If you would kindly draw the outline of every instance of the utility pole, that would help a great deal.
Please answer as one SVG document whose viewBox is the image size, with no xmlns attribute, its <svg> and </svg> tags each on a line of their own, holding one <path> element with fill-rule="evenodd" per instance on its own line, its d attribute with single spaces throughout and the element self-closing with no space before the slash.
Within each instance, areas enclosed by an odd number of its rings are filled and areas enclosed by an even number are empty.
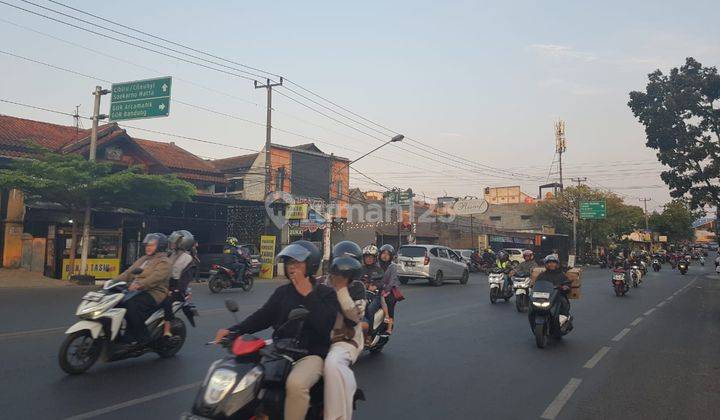
<svg viewBox="0 0 720 420">
<path fill-rule="evenodd" d="M 107 118 L 107 115 L 100 115 L 100 108 L 101 96 L 108 94 L 110 90 L 105 90 L 100 86 L 96 86 L 94 93 L 94 103 L 89 150 L 89 161 L 96 161 L 97 137 L 97 132 L 99 120 Z M 83 224 L 80 274 L 84 276 L 87 272 L 87 263 L 89 247 L 91 216 L 91 202 L 88 197 L 85 210 Z"/>
<path fill-rule="evenodd" d="M 265 195 L 269 194 L 271 190 L 271 143 L 272 115 L 272 91 L 273 87 L 282 86 L 283 82 L 283 78 L 281 76 L 278 83 L 272 83 L 270 79 L 266 79 L 266 84 L 260 85 L 256 79 L 254 82 L 255 89 L 263 88 L 267 89 L 267 99 L 266 122 L 266 133 L 265 156 Z"/>
<path fill-rule="evenodd" d="M 559 157 L 559 180 L 561 193 L 564 187 L 563 183 L 562 160 L 562 156 L 566 149 L 565 126 L 565 122 L 562 120 L 558 120 L 555 124 L 555 129 L 556 151 Z"/>
<path fill-rule="evenodd" d="M 644 204 L 645 225 L 646 232 L 647 231 L 649 230 L 649 217 L 647 207 L 647 202 L 653 200 L 650 198 L 639 198 L 639 201 L 642 201 Z"/>
<path fill-rule="evenodd" d="M 575 203 L 575 207 L 573 209 L 573 248 L 573 255 L 577 255 L 577 224 L 578 216 L 577 214 L 579 210 L 578 207 L 578 203 Z M 587 181 L 586 177 L 582 178 L 579 177 L 575 178 L 571 178 L 571 182 L 577 182 L 578 186 L 581 186 L 581 183 Z"/>
<path fill-rule="evenodd" d="M 577 186 L 580 187 L 582 183 L 587 181 L 587 178 L 585 177 L 582 178 L 578 177 L 576 178 L 571 178 L 572 183 L 573 182 L 577 182 Z"/>
</svg>

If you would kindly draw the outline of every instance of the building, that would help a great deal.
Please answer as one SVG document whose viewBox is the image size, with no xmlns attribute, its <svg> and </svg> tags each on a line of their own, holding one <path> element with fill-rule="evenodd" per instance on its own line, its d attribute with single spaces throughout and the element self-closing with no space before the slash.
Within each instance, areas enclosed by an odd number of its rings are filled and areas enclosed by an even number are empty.
<svg viewBox="0 0 720 420">
<path fill-rule="evenodd" d="M 490 204 L 507 204 L 532 203 L 536 200 L 531 196 L 521 191 L 520 186 L 509 186 L 507 187 L 486 187 L 484 193 L 484 199 Z"/>
</svg>

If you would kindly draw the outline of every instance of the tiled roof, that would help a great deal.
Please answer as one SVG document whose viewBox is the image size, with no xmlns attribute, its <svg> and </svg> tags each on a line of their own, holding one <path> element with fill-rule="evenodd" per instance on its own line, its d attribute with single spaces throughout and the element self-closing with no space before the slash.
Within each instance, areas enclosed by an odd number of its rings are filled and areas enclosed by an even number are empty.
<svg viewBox="0 0 720 420">
<path fill-rule="evenodd" d="M 89 135 L 90 130 L 81 129 L 78 131 L 74 126 L 66 126 L 30 120 L 4 115 L 0 115 L 0 149 L 7 148 L 23 148 L 27 147 L 29 143 L 55 151 L 72 142 Z"/>
<path fill-rule="evenodd" d="M 226 172 L 246 172 L 252 165 L 258 157 L 258 153 L 251 154 L 209 161 L 218 171 Z"/>
<path fill-rule="evenodd" d="M 216 182 L 224 182 L 225 180 L 222 174 L 211 164 L 186 150 L 179 147 L 172 143 L 159 142 L 135 138 L 132 138 L 139 146 L 163 165 L 182 178 Z"/>
</svg>

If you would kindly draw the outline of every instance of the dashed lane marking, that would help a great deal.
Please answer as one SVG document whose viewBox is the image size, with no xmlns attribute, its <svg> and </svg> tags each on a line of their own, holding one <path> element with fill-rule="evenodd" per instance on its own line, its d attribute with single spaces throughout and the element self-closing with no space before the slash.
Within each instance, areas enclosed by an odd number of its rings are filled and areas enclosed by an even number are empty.
<svg viewBox="0 0 720 420">
<path fill-rule="evenodd" d="M 666 301 L 663 301 L 659 303 L 655 306 L 658 308 L 659 308 L 665 305 L 666 303 Z"/>
<path fill-rule="evenodd" d="M 598 350 L 598 351 L 592 358 L 587 361 L 583 367 L 587 369 L 591 369 L 595 367 L 600 360 L 608 353 L 611 348 L 606 346 L 605 346 Z"/>
<path fill-rule="evenodd" d="M 648 316 L 653 313 L 653 312 L 657 310 L 657 308 L 651 308 L 651 309 L 647 311 L 642 315 Z"/>
<path fill-rule="evenodd" d="M 626 328 L 621 331 L 616 336 L 612 338 L 612 341 L 617 342 L 621 340 L 631 329 L 630 328 Z"/>
<path fill-rule="evenodd" d="M 542 414 L 541 418 L 550 420 L 554 420 L 579 386 L 583 380 L 576 378 L 571 378 L 567 385 L 559 393 Z"/>
<path fill-rule="evenodd" d="M 427 319 L 409 324 L 411 326 L 416 326 L 425 324 L 433 322 L 439 320 L 451 317 L 457 315 L 457 312 L 453 313 L 452 313 L 441 315 Z"/>
<path fill-rule="evenodd" d="M 4 333 L 0 334 L 0 340 L 7 339 L 18 338 L 30 336 L 40 335 L 57 332 L 68 330 L 69 326 L 64 326 L 66 327 L 61 327 L 41 329 L 20 331 L 16 332 Z"/>
<path fill-rule="evenodd" d="M 638 325 L 644 318 L 643 317 L 639 317 L 630 323 L 630 325 L 633 326 L 633 327 Z"/>
</svg>

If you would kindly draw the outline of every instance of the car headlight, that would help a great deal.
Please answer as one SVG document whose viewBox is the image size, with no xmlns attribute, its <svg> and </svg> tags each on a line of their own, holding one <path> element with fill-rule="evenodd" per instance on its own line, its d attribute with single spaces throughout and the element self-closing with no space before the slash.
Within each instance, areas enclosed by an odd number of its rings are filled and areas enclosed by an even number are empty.
<svg viewBox="0 0 720 420">
<path fill-rule="evenodd" d="M 204 399 L 205 403 L 212 405 L 216 404 L 222 400 L 230 390 L 232 386 L 236 381 L 237 375 L 235 372 L 227 369 L 218 369 L 214 371 L 209 380 L 204 395 Z"/>
<path fill-rule="evenodd" d="M 250 387 L 254 385 L 262 375 L 262 370 L 256 366 L 247 373 L 243 377 L 238 383 L 234 389 L 233 394 L 243 391 Z"/>
</svg>

